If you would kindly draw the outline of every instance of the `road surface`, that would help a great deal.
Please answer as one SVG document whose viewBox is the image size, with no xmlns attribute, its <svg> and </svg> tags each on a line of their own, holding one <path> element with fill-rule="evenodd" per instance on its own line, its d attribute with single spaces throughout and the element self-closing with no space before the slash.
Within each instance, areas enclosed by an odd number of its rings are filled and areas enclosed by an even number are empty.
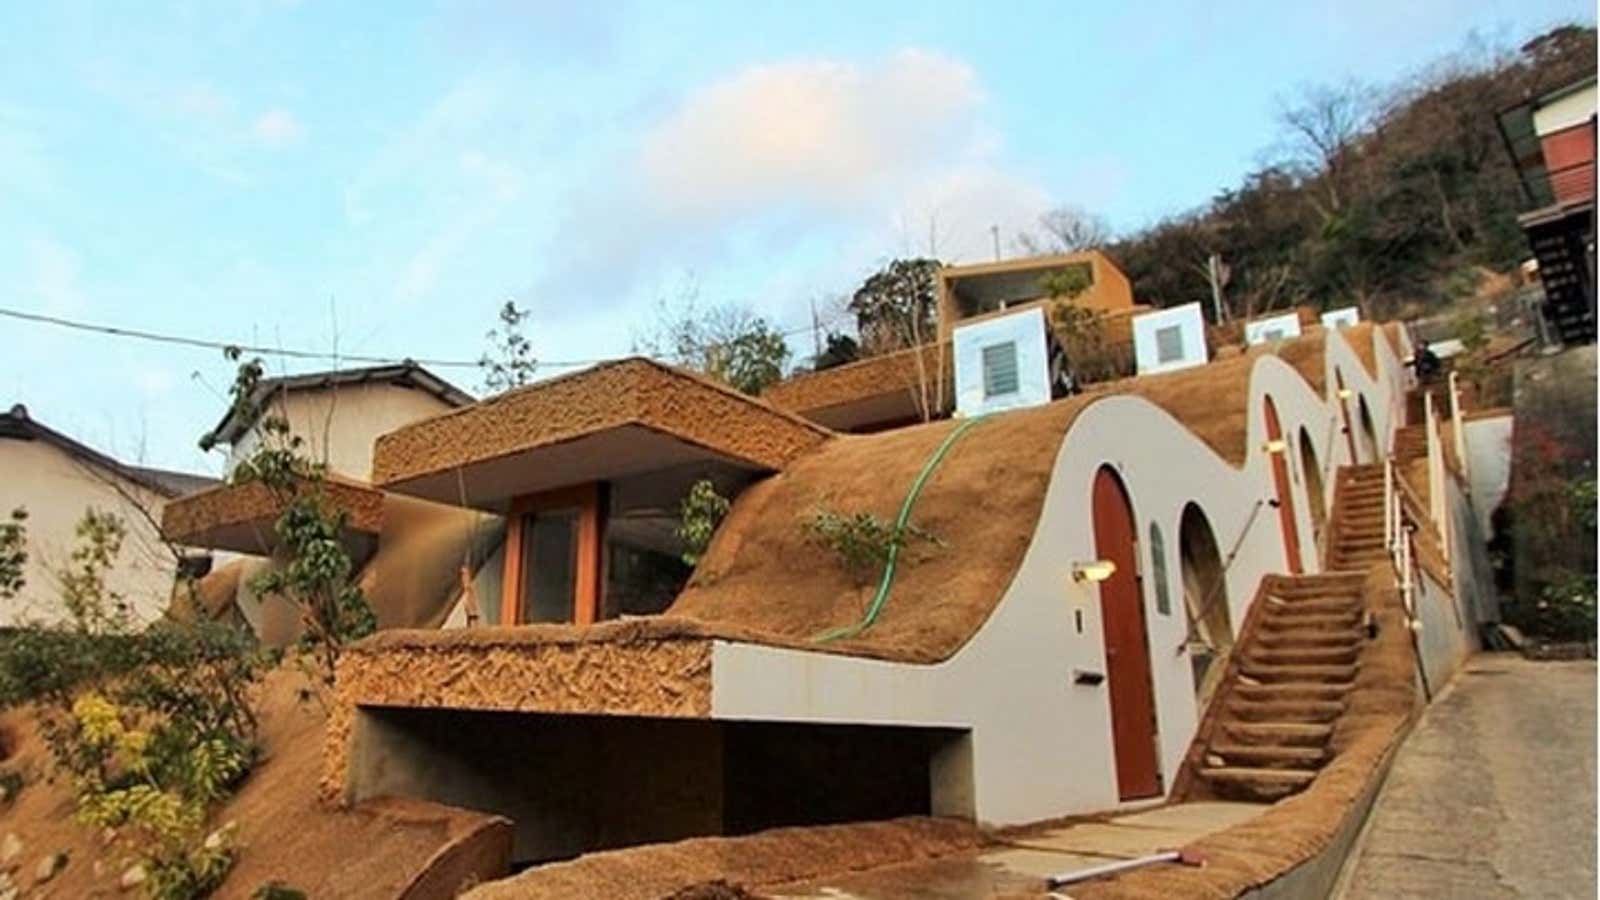
<svg viewBox="0 0 1600 900">
<path fill-rule="evenodd" d="M 1365 837 L 1352 854 L 1343 900 L 1415 897 L 1488 898 L 1596 897 L 1596 666 L 1594 662 L 1531 662 L 1510 654 L 1484 654 L 1470 660 L 1452 684 L 1425 713 L 1401 749 L 1373 811 Z"/>
</svg>

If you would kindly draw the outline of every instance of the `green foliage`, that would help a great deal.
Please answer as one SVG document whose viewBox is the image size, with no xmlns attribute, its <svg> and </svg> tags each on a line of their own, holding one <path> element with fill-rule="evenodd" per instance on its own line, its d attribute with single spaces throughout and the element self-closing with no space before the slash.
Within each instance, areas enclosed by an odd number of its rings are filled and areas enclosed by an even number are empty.
<svg viewBox="0 0 1600 900">
<path fill-rule="evenodd" d="M 83 630 L 101 632 L 125 629 L 129 623 L 131 611 L 123 595 L 108 588 L 105 577 L 119 555 L 127 530 L 119 516 L 90 508 L 75 528 L 77 540 L 70 558 L 70 565 L 56 572 L 62 601 L 71 617 Z"/>
<path fill-rule="evenodd" d="M 235 484 L 258 482 L 270 492 L 280 512 L 274 524 L 276 564 L 253 576 L 250 586 L 260 594 L 274 594 L 296 605 L 301 610 L 302 633 L 299 648 L 314 658 L 324 683 L 331 685 L 341 647 L 376 630 L 376 618 L 355 581 L 355 568 L 341 540 L 349 514 L 328 499 L 326 466 L 305 456 L 303 441 L 280 414 L 263 415 L 256 424 L 261 438 L 250 456 L 235 463 L 230 477 Z M 240 362 L 231 392 L 236 401 L 257 396 L 262 367 L 259 359 Z M 508 303 L 503 316 L 525 316 Z"/>
<path fill-rule="evenodd" d="M 1040 277 L 1040 287 L 1045 297 L 1057 300 L 1071 300 L 1093 286 L 1093 270 L 1089 264 L 1075 264 L 1053 270 Z"/>
<path fill-rule="evenodd" d="M 513 301 L 507 300 L 498 312 L 499 326 L 486 334 L 492 350 L 480 356 L 479 365 L 484 374 L 484 389 L 492 395 L 531 383 L 538 369 L 538 362 L 533 353 L 532 342 L 522 333 L 526 320 L 532 316 L 530 311 L 518 308 Z"/>
<path fill-rule="evenodd" d="M 802 522 L 802 527 L 812 541 L 833 551 L 838 557 L 843 567 L 858 581 L 866 581 L 876 574 L 888 561 L 891 549 L 897 546 L 904 548 L 913 539 L 942 544 L 938 537 L 909 522 L 905 529 L 897 531 L 893 524 L 870 512 L 843 513 L 820 507 Z"/>
<path fill-rule="evenodd" d="M 25 785 L 25 779 L 21 771 L 13 769 L 0 772 L 0 807 L 14 803 Z"/>
<path fill-rule="evenodd" d="M 755 394 L 782 379 L 790 352 L 783 335 L 764 318 L 735 303 L 703 308 L 691 288 L 675 302 L 661 301 L 657 311 L 657 321 L 652 332 L 635 336 L 635 349 L 649 355 L 699 372 L 748 394 Z"/>
<path fill-rule="evenodd" d="M 0 634 L 0 709 L 32 703 L 56 768 L 71 779 L 80 821 L 113 830 L 117 844 L 146 870 L 144 889 L 150 897 L 187 900 L 209 894 L 227 874 L 235 855 L 230 828 L 203 835 L 208 809 L 236 786 L 258 757 L 253 697 L 263 663 L 249 639 L 237 630 L 215 623 L 188 625 L 166 622 L 137 631 L 125 611 L 125 600 L 106 586 L 123 532 L 117 518 L 90 510 L 78 526 L 78 540 L 69 564 L 55 574 L 69 620 L 62 625 L 27 625 Z"/>
<path fill-rule="evenodd" d="M 259 886 L 251 896 L 252 900 L 307 900 L 307 893 L 280 881 L 271 881 Z"/>
<path fill-rule="evenodd" d="M 824 350 L 812 360 L 812 371 L 821 371 L 856 361 L 860 355 L 859 343 L 851 336 L 837 332 L 829 332 L 826 337 Z"/>
<path fill-rule="evenodd" d="M 920 345 L 934 338 L 940 262 L 933 258 L 895 259 L 879 271 L 868 277 L 852 296 L 847 308 L 856 316 L 862 350 L 868 355 L 877 355 Z"/>
<path fill-rule="evenodd" d="M 718 493 L 710 479 L 700 479 L 693 484 L 680 506 L 680 522 L 676 531 L 677 535 L 684 543 L 683 562 L 690 566 L 696 565 L 707 549 L 717 528 L 730 509 L 730 501 Z"/>
<path fill-rule="evenodd" d="M 10 512 L 9 521 L 0 522 L 0 599 L 7 599 L 15 596 L 25 585 L 24 567 L 28 561 L 26 528 L 27 512 L 24 507 L 16 507 Z"/>
</svg>

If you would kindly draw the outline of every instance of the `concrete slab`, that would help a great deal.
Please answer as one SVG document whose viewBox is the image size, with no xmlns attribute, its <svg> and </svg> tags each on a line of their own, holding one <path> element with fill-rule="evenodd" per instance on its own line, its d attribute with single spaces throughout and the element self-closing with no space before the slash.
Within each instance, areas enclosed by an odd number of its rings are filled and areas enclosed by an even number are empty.
<svg viewBox="0 0 1600 900">
<path fill-rule="evenodd" d="M 846 874 L 766 893 L 789 900 L 977 900 L 1008 892 L 1043 893 L 1046 878 L 1179 847 L 1249 819 L 1267 807 L 1258 803 L 1194 803 L 1148 810 L 1109 819 L 1062 826 L 1018 837 L 975 856 Z"/>
</svg>

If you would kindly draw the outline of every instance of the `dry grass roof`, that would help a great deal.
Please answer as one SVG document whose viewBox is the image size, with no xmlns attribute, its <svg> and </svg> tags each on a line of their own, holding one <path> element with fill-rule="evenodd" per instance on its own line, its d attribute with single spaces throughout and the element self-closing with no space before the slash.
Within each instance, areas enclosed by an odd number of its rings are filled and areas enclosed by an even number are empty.
<svg viewBox="0 0 1600 900">
<path fill-rule="evenodd" d="M 167 538 L 181 544 L 217 547 L 253 554 L 265 553 L 275 541 L 273 525 L 283 509 L 280 501 L 265 484 L 253 481 L 239 484 L 222 484 L 169 501 L 162 510 L 162 531 Z M 335 508 L 347 512 L 346 531 L 373 536 L 380 531 L 383 519 L 383 497 L 380 491 L 350 479 L 328 476 L 320 481 L 320 487 L 327 501 Z M 305 490 L 311 483 L 306 481 L 300 489 Z"/>
</svg>

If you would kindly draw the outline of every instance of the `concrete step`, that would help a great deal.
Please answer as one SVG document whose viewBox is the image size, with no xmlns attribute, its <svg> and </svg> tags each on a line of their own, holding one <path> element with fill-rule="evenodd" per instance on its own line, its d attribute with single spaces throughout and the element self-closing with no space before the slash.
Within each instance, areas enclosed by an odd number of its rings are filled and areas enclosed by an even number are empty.
<svg viewBox="0 0 1600 900">
<path fill-rule="evenodd" d="M 1355 664 L 1339 665 L 1295 665 L 1259 663 L 1247 660 L 1241 664 L 1240 673 L 1257 682 L 1268 683 L 1298 682 L 1349 683 L 1355 679 L 1356 669 Z"/>
<path fill-rule="evenodd" d="M 1200 774 L 1220 795 L 1268 801 L 1275 800 L 1297 792 L 1309 784 L 1315 777 L 1315 772 L 1297 769 L 1278 769 L 1251 767 L 1209 767 L 1201 769 Z"/>
<path fill-rule="evenodd" d="M 1219 731 L 1230 742 L 1244 744 L 1261 745 L 1266 744 L 1277 745 L 1323 747 L 1331 737 L 1333 728 L 1330 724 L 1319 723 L 1254 722 L 1232 721 L 1219 723 Z"/>
<path fill-rule="evenodd" d="M 1290 631 L 1314 630 L 1328 632 L 1347 632 L 1359 623 L 1360 615 L 1357 611 L 1345 614 L 1329 615 L 1324 614 L 1296 616 L 1275 617 L 1269 616 L 1262 619 L 1259 624 L 1263 635 L 1270 632 L 1275 634 Z"/>
<path fill-rule="evenodd" d="M 1221 759 L 1220 767 L 1230 767 L 1308 769 L 1319 769 L 1328 756 L 1327 749 L 1320 747 L 1288 746 L 1265 744 L 1254 745 L 1234 743 L 1211 744 L 1207 749 L 1207 763 L 1212 762 L 1213 757 Z"/>
<path fill-rule="evenodd" d="M 1358 628 L 1352 628 L 1343 632 L 1312 629 L 1292 629 L 1266 631 L 1257 635 L 1252 645 L 1266 649 L 1343 647 L 1359 648 L 1364 633 Z"/>
<path fill-rule="evenodd" d="M 1342 573 L 1337 575 L 1321 576 L 1315 578 L 1303 577 L 1269 584 L 1264 592 L 1268 595 L 1288 599 L 1295 599 L 1346 596 L 1352 597 L 1361 595 L 1365 577 L 1350 573 Z"/>
<path fill-rule="evenodd" d="M 1337 718 L 1344 711 L 1344 703 L 1340 701 L 1316 700 L 1251 700 L 1234 697 L 1227 702 L 1226 713 L 1238 721 L 1261 722 L 1296 722 L 1327 723 Z"/>
<path fill-rule="evenodd" d="M 1236 680 L 1231 689 L 1233 695 L 1248 700 L 1258 701 L 1275 700 L 1321 700 L 1336 701 L 1341 700 L 1347 695 L 1351 685 L 1347 683 L 1292 682 L 1268 683 L 1251 683 Z"/>
<path fill-rule="evenodd" d="M 1266 604 L 1264 610 L 1267 615 L 1278 617 L 1283 616 L 1295 617 L 1300 616 L 1333 615 L 1346 614 L 1360 609 L 1360 600 L 1354 597 L 1316 598 L 1305 598 L 1289 600 L 1270 595 L 1263 600 Z"/>
<path fill-rule="evenodd" d="M 1266 664 L 1317 665 L 1341 665 L 1355 662 L 1359 652 L 1359 646 L 1345 646 L 1343 647 L 1300 647 L 1278 648 L 1254 647 L 1247 652 L 1246 658 L 1253 662 Z"/>
</svg>

